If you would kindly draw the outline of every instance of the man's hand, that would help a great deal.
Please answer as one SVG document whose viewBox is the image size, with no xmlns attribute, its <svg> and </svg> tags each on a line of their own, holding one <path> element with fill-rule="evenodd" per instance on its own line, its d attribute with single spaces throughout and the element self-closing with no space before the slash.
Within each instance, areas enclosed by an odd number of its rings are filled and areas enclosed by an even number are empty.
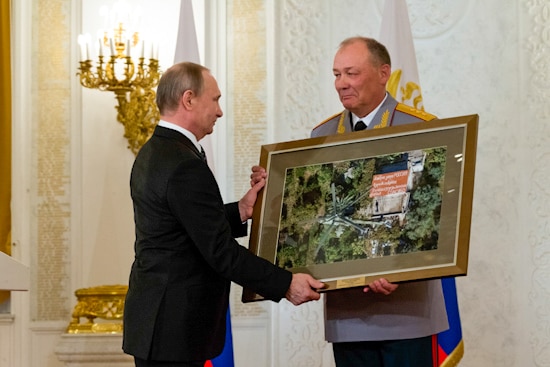
<svg viewBox="0 0 550 367">
<path fill-rule="evenodd" d="M 259 166 L 252 166 L 252 172 L 250 176 L 251 180 L 250 182 L 251 188 L 243 197 L 239 202 L 239 212 L 241 217 L 241 221 L 244 222 L 252 217 L 254 205 L 257 199 L 258 192 L 265 186 L 267 174 L 264 168 Z"/>
<path fill-rule="evenodd" d="M 391 283 L 384 278 L 380 278 L 382 279 L 376 280 L 363 289 L 363 292 L 367 293 L 367 292 L 371 291 L 375 293 L 381 293 L 385 295 L 389 295 L 390 294 L 398 288 L 398 284 Z"/>
<path fill-rule="evenodd" d="M 252 188 L 253 186 L 259 182 L 264 181 L 267 177 L 267 173 L 263 167 L 259 166 L 253 166 L 252 168 L 252 172 L 250 176 L 251 180 L 250 183 Z"/>
<path fill-rule="evenodd" d="M 316 300 L 320 300 L 320 295 L 317 290 L 324 287 L 324 283 L 317 280 L 308 274 L 298 273 L 293 275 L 292 280 L 289 288 L 286 294 L 286 299 L 296 306 L 309 301 Z"/>
<path fill-rule="evenodd" d="M 259 192 L 265 185 L 265 179 L 258 179 L 252 186 L 250 190 L 239 200 L 238 204 L 241 221 L 244 222 L 252 217 L 254 205 L 256 201 Z"/>
</svg>

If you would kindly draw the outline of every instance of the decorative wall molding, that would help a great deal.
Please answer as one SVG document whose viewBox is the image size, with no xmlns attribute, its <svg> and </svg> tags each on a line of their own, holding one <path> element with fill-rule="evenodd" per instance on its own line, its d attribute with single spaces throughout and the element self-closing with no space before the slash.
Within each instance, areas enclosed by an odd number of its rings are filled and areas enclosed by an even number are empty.
<svg viewBox="0 0 550 367">
<path fill-rule="evenodd" d="M 466 16 L 468 8 L 471 6 L 472 0 L 455 1 L 451 0 L 419 0 L 415 1 L 407 1 L 409 13 L 409 18 L 414 39 L 426 39 L 438 37 L 451 29 Z"/>
<path fill-rule="evenodd" d="M 276 109 L 278 118 L 275 123 L 280 126 L 275 135 L 275 141 L 294 140 L 309 137 L 309 133 L 315 122 L 312 116 L 312 111 L 320 110 L 322 105 L 321 99 L 316 97 L 319 89 L 318 78 L 320 71 L 318 67 L 322 59 L 326 59 L 323 43 L 323 30 L 327 12 L 326 2 L 311 0 L 286 0 L 278 3 L 280 16 L 273 26 L 278 30 L 273 64 L 279 77 L 274 80 L 277 105 Z"/>
<path fill-rule="evenodd" d="M 285 301 L 280 304 L 278 308 L 278 319 L 280 339 L 278 353 L 279 358 L 277 366 L 295 366 L 328 367 L 334 365 L 331 355 L 332 348 L 324 339 L 324 316 L 323 301 L 313 302 L 297 306 Z"/>
<path fill-rule="evenodd" d="M 71 77 L 70 54 L 65 46 L 71 44 L 71 0 L 35 0 L 36 14 L 33 33 L 35 37 L 36 61 L 33 65 L 35 103 L 31 105 L 34 113 L 33 126 L 34 157 L 33 172 L 34 189 L 32 195 L 33 199 L 34 215 L 31 219 L 34 225 L 32 235 L 34 252 L 32 271 L 33 316 L 37 320 L 51 321 L 59 319 L 70 313 L 68 291 L 66 285 L 70 285 L 70 224 L 71 192 L 70 159 Z M 51 47 L 39 47 L 46 44 Z"/>
<path fill-rule="evenodd" d="M 526 11 L 525 21 L 522 25 L 526 36 L 524 44 L 524 49 L 527 53 L 526 60 L 529 70 L 529 84 L 526 92 L 527 92 L 529 106 L 535 111 L 535 117 L 542 120 L 547 121 L 550 117 L 550 66 L 547 60 L 550 54 L 550 4 L 544 0 L 522 0 L 523 7 Z"/>
<path fill-rule="evenodd" d="M 525 35 L 522 41 L 524 57 L 522 61 L 525 66 L 522 80 L 524 87 L 521 100 L 522 130 L 525 135 L 526 146 L 529 146 L 529 153 L 524 154 L 522 167 L 525 173 L 526 193 L 526 203 L 523 207 L 529 218 L 525 224 L 525 241 L 530 248 L 530 266 L 528 307 L 533 309 L 529 322 L 525 324 L 529 330 L 529 342 L 532 353 L 532 361 L 534 366 L 540 367 L 548 365 L 550 358 L 550 314 L 548 306 L 550 302 L 550 288 L 547 281 L 550 277 L 550 211 L 548 207 L 550 200 L 550 190 L 547 185 L 550 180 L 550 169 L 547 163 L 550 158 L 550 65 L 548 61 L 550 57 L 550 4 L 543 0 L 523 0 L 521 4 L 521 34 Z"/>
</svg>

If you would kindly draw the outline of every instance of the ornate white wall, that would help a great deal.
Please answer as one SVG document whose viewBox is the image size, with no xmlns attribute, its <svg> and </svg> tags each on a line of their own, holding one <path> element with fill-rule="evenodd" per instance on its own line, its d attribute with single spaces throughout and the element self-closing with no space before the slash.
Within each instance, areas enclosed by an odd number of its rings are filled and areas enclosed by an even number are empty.
<svg viewBox="0 0 550 367">
<path fill-rule="evenodd" d="M 550 297 L 546 283 L 549 270 L 547 256 L 550 243 L 548 178 L 550 170 L 545 162 L 550 152 L 550 109 L 549 56 L 550 3 L 543 1 L 461 1 L 409 0 L 408 4 L 426 110 L 442 117 L 479 114 L 480 122 L 469 274 L 457 281 L 465 345 L 464 366 L 546 366 L 550 357 L 547 351 L 550 343 L 548 309 Z M 263 128 L 265 138 L 259 144 L 307 137 L 311 126 L 341 109 L 332 85 L 331 62 L 338 42 L 346 37 L 359 34 L 378 37 L 383 1 L 325 0 L 287 0 L 267 3 L 254 14 L 267 29 L 249 33 L 248 37 L 265 39 L 265 85 L 257 94 L 266 94 L 265 120 L 256 125 Z M 321 323 L 322 310 L 318 303 L 296 308 L 283 304 L 273 308 L 273 350 L 280 366 L 331 366 L 330 354 L 323 343 Z M 258 42 L 238 37 L 233 42 Z M 231 2 L 237 7 L 243 3 L 255 3 L 235 0 Z M 236 171 L 244 172 L 247 166 L 235 166 Z M 240 191 L 246 187 L 244 179 Z"/>
<path fill-rule="evenodd" d="M 548 366 L 549 360 L 550 291 L 546 280 L 549 275 L 550 223 L 548 210 L 550 169 L 546 162 L 550 157 L 550 4 L 544 0 L 407 0 L 426 109 L 442 118 L 477 113 L 480 121 L 469 275 L 457 280 L 466 354 L 460 366 Z M 120 126 L 114 120 L 114 96 L 82 90 L 76 79 L 76 36 L 95 19 L 81 18 L 81 10 L 93 1 L 71 0 L 14 0 L 15 53 L 14 82 L 17 93 L 14 103 L 14 256 L 33 266 L 34 282 L 30 293 L 12 295 L 12 317 L 0 317 L 0 367 L 60 367 L 53 351 L 74 304 L 73 291 L 78 287 L 125 282 L 131 255 L 133 230 L 126 178 L 133 158 L 125 147 Z M 383 0 L 225 0 L 206 1 L 205 63 L 213 69 L 222 87 L 225 115 L 219 130 L 216 164 L 221 167 L 220 181 L 227 199 L 239 198 L 247 186 L 249 167 L 257 162 L 261 144 L 307 137 L 313 125 L 341 109 L 332 85 L 332 57 L 340 39 L 356 34 L 378 37 Z M 323 339 L 321 302 L 293 308 L 289 303 L 241 305 L 239 288 L 235 286 L 232 303 L 236 366 L 332 366 L 330 349 Z M 156 24 L 177 22 L 177 13 L 162 10 L 155 18 Z"/>
</svg>

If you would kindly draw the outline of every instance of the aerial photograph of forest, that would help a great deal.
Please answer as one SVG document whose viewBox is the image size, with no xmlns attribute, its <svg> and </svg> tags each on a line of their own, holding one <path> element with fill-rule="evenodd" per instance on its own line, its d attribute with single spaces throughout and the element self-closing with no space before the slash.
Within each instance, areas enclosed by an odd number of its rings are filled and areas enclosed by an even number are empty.
<svg viewBox="0 0 550 367">
<path fill-rule="evenodd" d="M 439 226 L 446 161 L 447 147 L 431 148 L 366 158 L 287 168 L 285 177 L 278 235 L 277 255 L 276 264 L 287 269 L 298 267 L 403 254 L 437 249 Z"/>
</svg>

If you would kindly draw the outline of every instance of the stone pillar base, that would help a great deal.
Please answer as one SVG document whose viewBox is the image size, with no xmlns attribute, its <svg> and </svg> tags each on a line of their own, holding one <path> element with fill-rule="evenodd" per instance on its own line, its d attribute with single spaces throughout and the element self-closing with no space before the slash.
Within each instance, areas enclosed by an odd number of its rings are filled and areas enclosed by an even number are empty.
<svg viewBox="0 0 550 367">
<path fill-rule="evenodd" d="M 60 341 L 56 347 L 55 352 L 59 360 L 65 363 L 66 367 L 135 367 L 133 357 L 126 354 L 122 351 L 122 334 L 96 334 L 92 333 L 80 334 L 70 334 L 66 333 L 61 335 Z"/>
</svg>

